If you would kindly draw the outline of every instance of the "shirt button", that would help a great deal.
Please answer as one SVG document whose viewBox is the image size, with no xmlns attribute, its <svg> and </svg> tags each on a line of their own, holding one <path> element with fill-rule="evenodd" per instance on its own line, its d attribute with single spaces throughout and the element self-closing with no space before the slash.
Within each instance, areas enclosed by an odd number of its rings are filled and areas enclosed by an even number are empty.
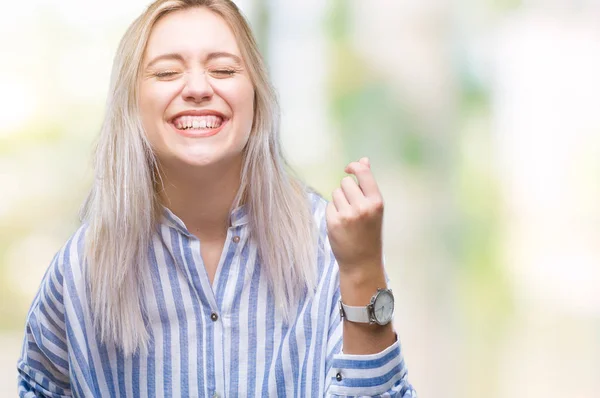
<svg viewBox="0 0 600 398">
<path fill-rule="evenodd" d="M 217 321 L 218 319 L 218 314 L 213 312 L 210 317 L 212 321 Z"/>
<path fill-rule="evenodd" d="M 337 373 L 336 375 L 336 379 L 338 382 L 342 381 L 342 377 L 341 373 Z"/>
<path fill-rule="evenodd" d="M 238 243 L 240 241 L 240 237 L 238 236 L 234 236 L 232 239 L 234 243 Z"/>
</svg>

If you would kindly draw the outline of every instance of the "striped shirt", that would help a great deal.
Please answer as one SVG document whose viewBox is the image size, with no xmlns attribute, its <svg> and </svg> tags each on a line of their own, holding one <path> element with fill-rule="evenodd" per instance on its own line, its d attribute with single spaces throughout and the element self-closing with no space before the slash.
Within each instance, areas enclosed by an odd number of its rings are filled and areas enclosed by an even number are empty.
<svg viewBox="0 0 600 398">
<path fill-rule="evenodd" d="M 231 213 L 231 224 L 212 286 L 200 257 L 200 242 L 173 213 L 166 209 L 151 242 L 148 270 L 152 282 L 144 296 L 147 312 L 146 320 L 150 336 L 150 346 L 147 354 L 126 356 L 112 344 L 100 344 L 93 329 L 88 292 L 82 273 L 81 261 L 84 244 L 85 224 L 80 228 L 56 255 L 44 277 L 28 314 L 23 349 L 17 365 L 19 397 L 238 397 L 268 397 L 382 396 L 417 397 L 407 378 L 407 371 L 398 341 L 380 353 L 369 355 L 347 355 L 342 352 L 342 323 L 337 309 L 340 296 L 338 267 L 328 242 L 325 223 L 326 201 L 311 193 L 313 213 L 320 232 L 318 262 L 318 287 L 314 296 L 304 298 L 294 310 L 290 322 L 283 322 L 270 291 L 265 273 L 257 256 L 257 247 L 249 237 L 249 229 L 244 206 Z"/>
</svg>

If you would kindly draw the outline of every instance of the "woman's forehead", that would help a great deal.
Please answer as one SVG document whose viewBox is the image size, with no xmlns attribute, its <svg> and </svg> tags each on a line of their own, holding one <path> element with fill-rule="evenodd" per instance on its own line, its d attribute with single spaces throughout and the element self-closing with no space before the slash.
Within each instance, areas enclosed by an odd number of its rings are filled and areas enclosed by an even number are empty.
<svg viewBox="0 0 600 398">
<path fill-rule="evenodd" d="M 190 56 L 194 57 L 216 52 L 225 52 L 241 56 L 234 33 L 225 20 L 219 15 L 203 7 L 197 7 L 173 12 L 162 17 L 154 26 L 149 38 L 146 50 L 146 59 L 150 59 L 165 53 L 179 53 L 185 56 Z"/>
</svg>

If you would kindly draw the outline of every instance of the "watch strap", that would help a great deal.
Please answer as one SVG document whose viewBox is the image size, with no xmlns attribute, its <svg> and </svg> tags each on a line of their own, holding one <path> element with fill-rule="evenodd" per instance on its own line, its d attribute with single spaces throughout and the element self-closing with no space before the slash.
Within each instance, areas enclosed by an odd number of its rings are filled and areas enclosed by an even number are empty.
<svg viewBox="0 0 600 398">
<path fill-rule="evenodd" d="M 368 306 L 350 306 L 343 304 L 340 299 L 340 304 L 342 311 L 342 316 L 351 322 L 364 323 L 371 323 L 370 315 L 368 310 Z"/>
</svg>

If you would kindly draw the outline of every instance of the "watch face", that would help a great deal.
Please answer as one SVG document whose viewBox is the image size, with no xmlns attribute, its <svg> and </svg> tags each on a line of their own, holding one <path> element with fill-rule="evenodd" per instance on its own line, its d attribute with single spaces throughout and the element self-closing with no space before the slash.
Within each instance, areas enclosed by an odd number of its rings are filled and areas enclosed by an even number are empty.
<svg viewBox="0 0 600 398">
<path fill-rule="evenodd" d="M 377 323 L 383 325 L 387 324 L 391 321 L 394 309 L 394 299 L 391 291 L 387 290 L 382 290 L 377 296 L 376 300 L 374 304 L 374 315 Z"/>
</svg>

